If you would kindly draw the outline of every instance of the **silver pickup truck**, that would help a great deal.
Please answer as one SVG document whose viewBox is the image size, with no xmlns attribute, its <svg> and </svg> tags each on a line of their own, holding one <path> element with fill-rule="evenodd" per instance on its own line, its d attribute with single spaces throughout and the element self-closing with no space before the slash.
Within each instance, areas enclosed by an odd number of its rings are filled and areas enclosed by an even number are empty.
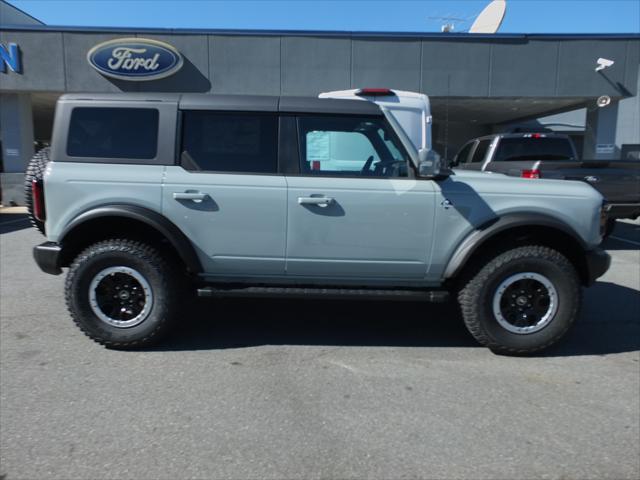
<svg viewBox="0 0 640 480">
<path fill-rule="evenodd" d="M 631 160 L 580 160 L 570 136 L 552 133 L 528 132 L 530 133 L 502 133 L 473 139 L 466 143 L 455 156 L 452 164 L 459 169 L 503 173 L 507 175 L 533 179 L 558 179 L 583 181 L 590 184 L 604 196 L 607 216 L 606 236 L 613 231 L 616 219 L 623 218 L 634 219 L 640 217 L 640 162 Z"/>
<path fill-rule="evenodd" d="M 52 148 L 37 154 L 28 171 L 29 203 L 35 225 L 45 233 L 48 241 L 34 248 L 35 260 L 45 273 L 59 274 L 68 267 L 65 288 L 67 305 L 74 321 L 92 339 L 110 348 L 134 348 L 158 341 L 180 317 L 180 304 L 192 291 L 204 296 L 352 297 L 438 301 L 457 297 L 466 327 L 479 342 L 497 352 L 521 354 L 540 350 L 561 339 L 578 315 L 582 286 L 589 286 L 609 268 L 610 258 L 600 247 L 603 196 L 583 182 L 533 181 L 499 175 L 445 170 L 431 149 L 429 98 L 415 93 L 364 89 L 326 94 L 324 98 L 264 97 L 187 94 L 64 94 L 57 103 Z M 428 319 L 428 309 L 411 312 Z"/>
</svg>

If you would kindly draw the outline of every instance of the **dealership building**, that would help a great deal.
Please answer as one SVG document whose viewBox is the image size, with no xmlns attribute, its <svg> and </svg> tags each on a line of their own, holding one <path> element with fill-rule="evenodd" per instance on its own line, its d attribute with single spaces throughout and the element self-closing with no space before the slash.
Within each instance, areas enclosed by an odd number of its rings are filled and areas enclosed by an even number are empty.
<svg viewBox="0 0 640 480">
<path fill-rule="evenodd" d="M 611 159 L 618 158 L 638 159 L 640 148 L 640 35 L 549 35 L 284 31 L 231 31 L 58 27 L 45 25 L 5 2 L 0 0 L 0 121 L 2 202 L 6 205 L 22 203 L 21 183 L 26 165 L 35 150 L 50 143 L 56 99 L 65 92 L 200 92 L 205 93 L 297 96 L 316 96 L 321 92 L 363 87 L 382 87 L 426 93 L 432 101 L 434 147 L 449 158 L 470 138 L 497 132 L 546 129 L 571 135 L 583 158 Z"/>
</svg>

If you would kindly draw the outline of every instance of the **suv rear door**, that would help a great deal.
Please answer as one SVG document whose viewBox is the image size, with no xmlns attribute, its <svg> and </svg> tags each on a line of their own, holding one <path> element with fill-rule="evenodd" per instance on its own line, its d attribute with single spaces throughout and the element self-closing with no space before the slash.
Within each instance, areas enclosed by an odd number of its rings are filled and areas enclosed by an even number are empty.
<svg viewBox="0 0 640 480">
<path fill-rule="evenodd" d="M 288 174 L 287 275 L 324 279 L 328 282 L 344 279 L 362 279 L 369 283 L 376 278 L 414 280 L 425 278 L 432 244 L 434 205 L 434 187 L 432 181 L 414 179 L 409 168 L 409 158 L 402 145 L 382 116 L 362 117 L 356 116 L 306 115 L 297 117 L 299 157 L 293 173 Z"/>
<path fill-rule="evenodd" d="M 206 273 L 210 275 L 235 276 L 283 275 L 285 270 L 286 202 L 286 179 L 278 174 L 278 115 L 274 112 L 239 112 L 204 110 L 184 110 L 182 114 L 182 136 L 178 152 L 179 165 L 167 167 L 162 196 L 163 213 L 183 231 L 195 246 Z"/>
</svg>

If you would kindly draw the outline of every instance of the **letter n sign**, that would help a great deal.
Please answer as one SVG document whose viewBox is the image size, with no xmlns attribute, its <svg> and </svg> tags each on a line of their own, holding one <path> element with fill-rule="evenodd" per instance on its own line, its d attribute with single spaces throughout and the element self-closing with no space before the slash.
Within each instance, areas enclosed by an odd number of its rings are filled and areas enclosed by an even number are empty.
<svg viewBox="0 0 640 480">
<path fill-rule="evenodd" d="M 10 70 L 17 73 L 21 73 L 21 66 L 20 53 L 18 45 L 14 43 L 8 43 L 7 45 L 0 43 L 0 72 L 6 73 L 6 67 L 8 66 Z"/>
</svg>

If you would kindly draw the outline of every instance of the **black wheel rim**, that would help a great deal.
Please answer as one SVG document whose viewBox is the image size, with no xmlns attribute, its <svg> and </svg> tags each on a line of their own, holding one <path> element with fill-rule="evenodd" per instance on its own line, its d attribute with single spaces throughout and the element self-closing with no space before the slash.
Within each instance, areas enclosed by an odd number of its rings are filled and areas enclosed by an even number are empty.
<svg viewBox="0 0 640 480">
<path fill-rule="evenodd" d="M 89 290 L 89 297 L 90 305 L 95 315 L 102 321 L 112 326 L 120 328 L 128 328 L 142 323 L 147 317 L 150 312 L 153 301 L 151 288 L 147 280 L 137 271 L 129 267 L 118 266 L 104 269 L 94 276 L 91 282 Z"/>
<path fill-rule="evenodd" d="M 546 326 L 553 320 L 558 307 L 558 298 L 556 289 L 548 278 L 540 274 L 532 272 L 523 272 L 509 277 L 502 282 L 496 290 L 493 300 L 493 313 L 499 324 L 512 333 L 521 334 L 527 334 L 537 332 Z"/>
</svg>

